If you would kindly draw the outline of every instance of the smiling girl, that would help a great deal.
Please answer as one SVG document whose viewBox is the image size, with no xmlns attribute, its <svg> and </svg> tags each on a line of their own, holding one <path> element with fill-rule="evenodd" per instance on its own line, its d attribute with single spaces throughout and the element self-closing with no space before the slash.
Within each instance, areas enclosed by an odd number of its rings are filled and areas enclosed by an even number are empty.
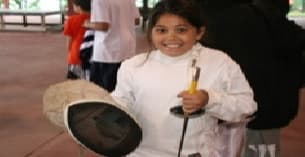
<svg viewBox="0 0 305 157">
<path fill-rule="evenodd" d="M 153 9 L 150 16 L 148 28 L 148 37 L 154 49 L 148 53 L 143 53 L 123 62 L 118 72 L 117 86 L 111 95 L 115 100 L 129 108 L 138 119 L 143 132 L 143 138 L 138 148 L 127 156 L 134 157 L 176 157 L 182 130 L 183 119 L 177 117 L 170 113 L 170 109 L 179 104 L 183 104 L 183 111 L 188 114 L 201 109 L 205 109 L 205 114 L 189 121 L 188 131 L 186 132 L 182 154 L 181 156 L 185 157 L 193 154 L 199 154 L 204 157 L 214 157 L 219 155 L 219 144 L 215 139 L 219 136 L 218 125 L 219 120 L 230 122 L 237 122 L 242 121 L 248 116 L 255 112 L 257 107 L 253 97 L 253 93 L 239 66 L 232 59 L 222 52 L 202 46 L 197 41 L 204 36 L 205 30 L 205 23 L 203 15 L 200 14 L 200 8 L 191 0 L 161 0 Z M 200 76 L 198 80 L 198 89 L 191 93 L 187 91 L 192 75 L 192 67 L 200 68 Z"/>
</svg>

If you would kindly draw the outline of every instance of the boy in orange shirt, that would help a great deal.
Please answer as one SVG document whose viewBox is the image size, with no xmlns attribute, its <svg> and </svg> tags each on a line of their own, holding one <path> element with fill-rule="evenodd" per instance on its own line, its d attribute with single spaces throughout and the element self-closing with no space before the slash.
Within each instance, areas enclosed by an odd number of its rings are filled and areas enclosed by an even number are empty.
<svg viewBox="0 0 305 157">
<path fill-rule="evenodd" d="M 70 79 L 76 79 L 81 78 L 83 72 L 82 71 L 81 66 L 80 51 L 80 46 L 83 40 L 86 29 L 87 28 L 83 27 L 83 26 L 86 21 L 89 21 L 90 15 L 91 4 L 91 0 L 74 0 L 73 5 L 73 9 L 76 14 L 69 16 L 65 23 L 64 28 L 64 35 L 67 36 L 68 46 L 68 58 L 67 56 L 68 67 L 67 78 Z"/>
</svg>

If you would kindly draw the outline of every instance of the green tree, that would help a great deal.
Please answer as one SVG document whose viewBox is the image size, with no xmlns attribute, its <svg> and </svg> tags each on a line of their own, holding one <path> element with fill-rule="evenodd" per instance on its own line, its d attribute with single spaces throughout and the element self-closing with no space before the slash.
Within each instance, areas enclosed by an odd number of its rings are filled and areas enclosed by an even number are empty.
<svg viewBox="0 0 305 157">
<path fill-rule="evenodd" d="M 32 1 L 29 5 L 29 9 L 38 9 L 39 7 L 40 0 L 36 0 Z"/>
<path fill-rule="evenodd" d="M 39 4 L 40 0 L 10 0 L 10 8 L 17 9 L 37 9 L 39 8 Z"/>
<path fill-rule="evenodd" d="M 8 1 L 10 2 L 10 8 L 13 8 L 22 9 L 22 0 L 12 0 Z"/>
</svg>

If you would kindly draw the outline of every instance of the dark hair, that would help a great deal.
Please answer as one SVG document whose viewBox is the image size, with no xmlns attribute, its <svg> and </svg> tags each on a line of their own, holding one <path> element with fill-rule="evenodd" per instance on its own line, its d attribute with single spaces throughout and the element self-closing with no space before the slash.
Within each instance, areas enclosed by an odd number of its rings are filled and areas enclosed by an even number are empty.
<svg viewBox="0 0 305 157">
<path fill-rule="evenodd" d="M 183 18 L 188 21 L 191 25 L 195 27 L 199 30 L 201 27 L 205 26 L 205 19 L 206 19 L 200 6 L 199 3 L 200 0 L 161 0 L 154 6 L 150 13 L 148 21 L 147 36 L 148 41 L 151 43 L 151 33 L 153 28 L 160 17 L 161 16 L 167 13 L 173 14 Z"/>
<path fill-rule="evenodd" d="M 73 3 L 78 6 L 84 11 L 90 12 L 91 10 L 91 0 L 74 0 L 74 2 Z"/>
</svg>

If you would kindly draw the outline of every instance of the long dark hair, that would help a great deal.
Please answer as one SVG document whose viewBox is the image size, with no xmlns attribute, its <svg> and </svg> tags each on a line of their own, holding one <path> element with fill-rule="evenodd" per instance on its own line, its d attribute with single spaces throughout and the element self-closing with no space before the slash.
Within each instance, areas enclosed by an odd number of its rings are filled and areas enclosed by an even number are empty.
<svg viewBox="0 0 305 157">
<path fill-rule="evenodd" d="M 73 3 L 78 6 L 83 10 L 89 12 L 91 11 L 91 0 L 74 0 Z"/>
</svg>

